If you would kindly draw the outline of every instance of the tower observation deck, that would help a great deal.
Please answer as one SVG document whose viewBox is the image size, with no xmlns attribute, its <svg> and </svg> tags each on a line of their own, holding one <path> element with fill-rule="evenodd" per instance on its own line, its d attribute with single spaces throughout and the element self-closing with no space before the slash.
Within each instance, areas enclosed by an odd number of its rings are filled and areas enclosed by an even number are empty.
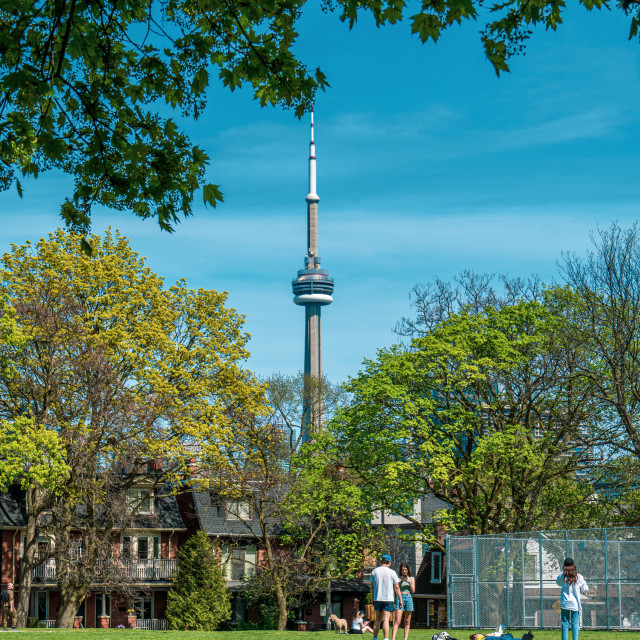
<svg viewBox="0 0 640 640">
<path fill-rule="evenodd" d="M 307 250 L 304 260 L 304 268 L 297 272 L 297 276 L 292 282 L 292 286 L 295 304 L 305 307 L 305 347 L 304 364 L 305 386 L 304 410 L 301 441 L 307 440 L 312 430 L 321 428 L 323 403 L 321 399 L 322 369 L 321 328 L 321 307 L 332 303 L 334 283 L 327 270 L 321 268 L 321 261 L 318 251 L 318 207 L 319 197 L 316 192 L 316 166 L 313 110 L 311 116 L 311 133 L 309 163 L 309 192 L 305 199 L 307 204 Z"/>
</svg>

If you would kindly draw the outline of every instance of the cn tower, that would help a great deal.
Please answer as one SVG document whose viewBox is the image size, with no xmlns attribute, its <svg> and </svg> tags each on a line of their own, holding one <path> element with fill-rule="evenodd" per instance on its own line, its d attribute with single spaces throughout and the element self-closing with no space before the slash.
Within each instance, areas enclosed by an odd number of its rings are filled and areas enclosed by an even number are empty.
<svg viewBox="0 0 640 640">
<path fill-rule="evenodd" d="M 307 204 L 307 249 L 304 261 L 304 268 L 297 272 L 297 276 L 292 282 L 294 303 L 305 307 L 305 341 L 304 374 L 305 378 L 301 441 L 305 442 L 313 431 L 321 428 L 323 420 L 322 383 L 321 316 L 321 307 L 332 303 L 333 279 L 329 277 L 328 271 L 321 268 L 321 261 L 318 251 L 318 207 L 319 197 L 316 191 L 316 166 L 313 112 L 312 108 L 311 115 L 311 131 L 309 165 L 309 192 L 305 199 Z"/>
</svg>

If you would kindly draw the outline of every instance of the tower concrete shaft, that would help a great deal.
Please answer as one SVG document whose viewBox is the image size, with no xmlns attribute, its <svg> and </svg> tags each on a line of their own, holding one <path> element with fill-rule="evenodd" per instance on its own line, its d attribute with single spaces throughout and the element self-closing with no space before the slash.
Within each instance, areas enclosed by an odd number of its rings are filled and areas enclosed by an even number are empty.
<svg viewBox="0 0 640 640">
<path fill-rule="evenodd" d="M 309 163 L 309 192 L 305 199 L 307 204 L 307 250 L 304 260 L 304 268 L 297 272 L 297 276 L 292 282 L 294 297 L 294 303 L 305 307 L 305 318 L 304 397 L 303 401 L 304 409 L 301 438 L 303 442 L 308 440 L 312 431 L 322 428 L 323 421 L 321 327 L 321 307 L 331 303 L 334 284 L 327 271 L 321 268 L 321 261 L 318 251 L 318 207 L 319 197 L 316 192 L 316 166 L 313 111 L 311 117 L 311 133 Z"/>
<path fill-rule="evenodd" d="M 304 374 L 322 380 L 322 362 L 321 339 L 321 306 L 318 304 L 309 304 L 305 306 L 305 353 Z"/>
</svg>

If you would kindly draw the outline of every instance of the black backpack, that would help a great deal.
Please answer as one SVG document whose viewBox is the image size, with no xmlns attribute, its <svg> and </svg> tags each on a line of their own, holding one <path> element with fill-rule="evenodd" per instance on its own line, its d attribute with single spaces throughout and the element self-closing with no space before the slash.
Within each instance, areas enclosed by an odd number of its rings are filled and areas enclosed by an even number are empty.
<svg viewBox="0 0 640 640">
<path fill-rule="evenodd" d="M 3 589 L 0 593 L 0 600 L 4 603 L 8 603 L 9 601 L 9 597 L 7 589 Z"/>
<path fill-rule="evenodd" d="M 528 633 L 526 633 L 523 635 L 521 640 L 533 640 L 534 636 L 531 632 L 531 630 L 529 630 Z"/>
</svg>

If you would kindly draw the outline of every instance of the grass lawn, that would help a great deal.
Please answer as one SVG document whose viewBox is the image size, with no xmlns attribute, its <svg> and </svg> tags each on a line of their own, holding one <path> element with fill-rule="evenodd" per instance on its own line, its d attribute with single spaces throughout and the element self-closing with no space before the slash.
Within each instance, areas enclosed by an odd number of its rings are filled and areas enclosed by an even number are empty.
<svg viewBox="0 0 640 640">
<path fill-rule="evenodd" d="M 225 631 L 217 632 L 151 631 L 110 629 L 106 630 L 90 629 L 80 630 L 29 629 L 16 632 L 21 640 L 89 640 L 187 640 L 248 640 L 335 640 L 336 633 L 331 631 L 314 632 L 276 631 Z M 631 640 L 625 632 L 615 631 L 587 631 L 581 630 L 579 640 Z M 532 630 L 536 640 L 560 640 L 560 630 Z M 432 634 L 438 630 L 412 629 L 409 640 L 431 640 Z M 471 630 L 448 630 L 451 636 L 460 640 L 468 640 Z M 516 639 L 525 632 L 511 629 L 510 631 Z M 402 628 L 398 633 L 397 640 L 403 640 Z M 372 635 L 366 634 L 362 640 L 372 640 Z M 8 631 L 6 640 L 12 639 Z M 1 635 L 0 640 L 4 640 Z"/>
</svg>

